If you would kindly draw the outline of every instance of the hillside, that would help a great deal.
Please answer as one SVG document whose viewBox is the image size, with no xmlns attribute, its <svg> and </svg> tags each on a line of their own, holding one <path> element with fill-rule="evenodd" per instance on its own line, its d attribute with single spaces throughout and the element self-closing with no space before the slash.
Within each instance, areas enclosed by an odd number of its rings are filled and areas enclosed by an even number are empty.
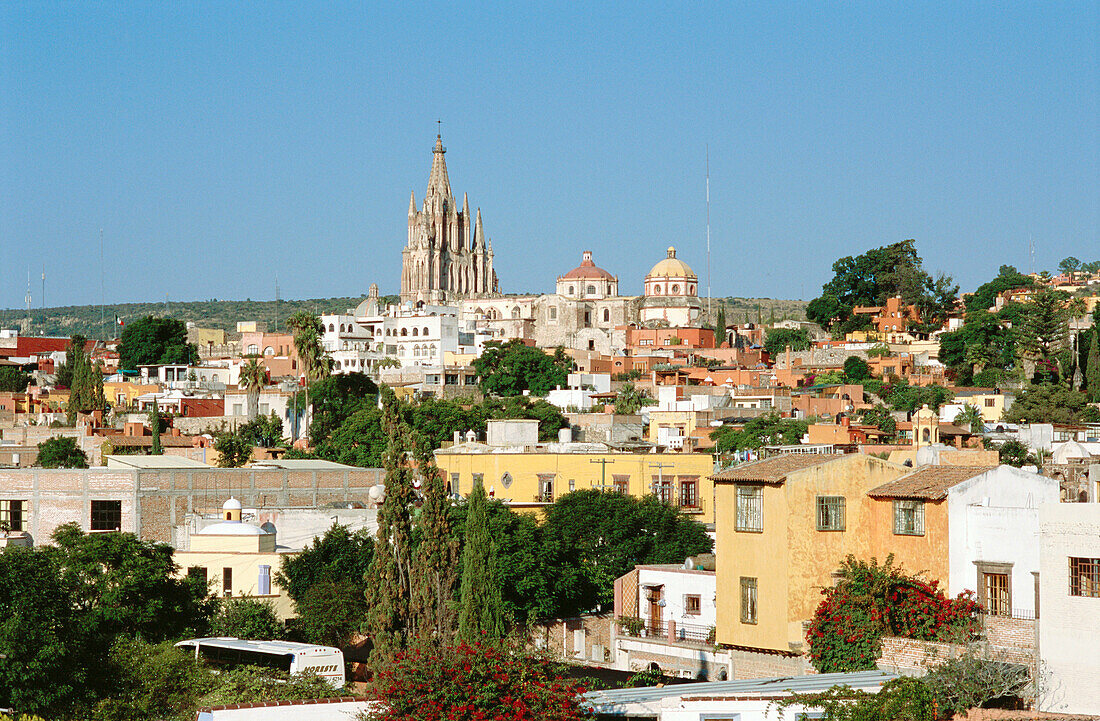
<svg viewBox="0 0 1100 721">
<path fill-rule="evenodd" d="M 92 338 L 103 337 L 105 329 L 114 338 L 119 332 L 114 323 L 116 315 L 126 321 L 149 315 L 172 317 L 204 327 L 220 328 L 229 332 L 235 331 L 237 321 L 255 320 L 264 322 L 273 330 L 291 314 L 299 310 L 308 310 L 318 314 L 340 312 L 358 305 L 365 296 L 279 301 L 277 309 L 275 300 L 212 300 L 183 302 L 154 302 L 105 305 L 101 311 L 98 305 L 70 306 L 31 309 L 29 330 L 21 330 L 28 314 L 22 309 L 5 309 L 0 312 L 0 328 L 17 328 L 30 335 L 65 336 L 80 333 Z M 787 318 L 805 318 L 805 301 L 760 298 L 713 298 L 713 309 L 715 314 L 720 304 L 725 304 L 727 321 L 731 323 L 756 322 L 758 317 L 765 322 Z M 396 296 L 382 297 L 383 302 L 396 302 Z"/>
</svg>

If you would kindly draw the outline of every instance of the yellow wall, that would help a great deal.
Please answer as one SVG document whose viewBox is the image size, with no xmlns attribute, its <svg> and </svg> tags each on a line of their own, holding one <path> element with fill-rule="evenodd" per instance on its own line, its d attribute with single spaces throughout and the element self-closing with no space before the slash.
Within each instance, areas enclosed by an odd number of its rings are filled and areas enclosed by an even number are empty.
<svg viewBox="0 0 1100 721">
<path fill-rule="evenodd" d="M 696 429 L 697 411 L 664 411 L 650 410 L 649 419 L 648 442 L 657 444 L 659 427 L 682 427 L 684 437 L 691 435 Z"/>
<path fill-rule="evenodd" d="M 783 485 L 763 485 L 764 503 L 763 533 L 735 531 L 735 482 L 717 483 L 717 525 L 718 643 L 785 651 L 799 650 L 803 643 L 802 622 L 810 619 L 821 598 L 819 590 L 832 584 L 832 574 L 849 553 L 861 558 L 884 558 L 892 549 L 892 542 L 871 532 L 877 522 L 866 492 L 908 472 L 908 468 L 862 454 L 850 454 L 833 461 L 791 473 Z M 817 496 L 844 496 L 846 520 L 845 531 L 817 531 Z M 758 578 L 758 624 L 745 624 L 740 621 L 740 577 Z"/>
<path fill-rule="evenodd" d="M 559 453 L 463 453 L 442 449 L 436 452 L 436 461 L 448 482 L 458 473 L 458 492 L 465 496 L 472 491 L 474 473 L 481 473 L 486 491 L 493 490 L 497 499 L 510 499 L 514 506 L 533 508 L 541 507 L 536 498 L 539 492 L 539 474 L 554 474 L 554 496 L 558 497 L 570 491 L 570 480 L 574 490 L 592 489 L 601 485 L 601 460 L 606 460 L 606 484 L 610 487 L 616 474 L 629 476 L 627 490 L 630 495 L 641 497 L 652 492 L 652 482 L 660 474 L 664 480 L 672 480 L 674 503 L 679 494 L 678 480 L 682 476 L 696 476 L 699 507 L 698 521 L 706 523 L 713 522 L 713 483 L 709 478 L 714 472 L 713 457 L 707 454 Z M 512 477 L 511 485 L 506 488 L 501 479 L 506 472 Z M 652 466 L 659 463 L 667 467 L 659 469 Z"/>
<path fill-rule="evenodd" d="M 947 589 L 949 577 L 949 533 L 947 501 L 926 502 L 924 507 L 925 531 L 924 536 L 897 535 L 893 533 L 893 518 L 894 508 L 892 499 L 870 499 L 871 524 L 868 531 L 877 559 L 882 563 L 890 552 L 895 555 L 895 566 L 900 566 L 910 575 L 920 573 L 925 580 L 938 580 L 942 589 Z"/>
<path fill-rule="evenodd" d="M 119 396 L 122 395 L 125 397 L 125 406 L 129 407 L 133 405 L 135 398 L 143 394 L 159 392 L 160 388 L 159 384 L 143 384 L 126 381 L 124 382 L 108 382 L 104 383 L 104 396 L 109 404 L 113 407 L 117 405 Z"/>
<path fill-rule="evenodd" d="M 197 566 L 206 568 L 211 591 L 216 596 L 223 597 L 222 576 L 224 568 L 232 568 L 232 597 L 271 601 L 280 620 L 295 616 L 293 603 L 285 591 L 279 587 L 274 578 L 281 567 L 282 558 L 288 554 L 280 553 L 245 553 L 189 551 L 176 551 L 174 555 L 179 568 L 179 576 L 185 576 L 189 568 Z M 259 568 L 263 564 L 271 567 L 271 595 L 258 595 Z"/>
</svg>

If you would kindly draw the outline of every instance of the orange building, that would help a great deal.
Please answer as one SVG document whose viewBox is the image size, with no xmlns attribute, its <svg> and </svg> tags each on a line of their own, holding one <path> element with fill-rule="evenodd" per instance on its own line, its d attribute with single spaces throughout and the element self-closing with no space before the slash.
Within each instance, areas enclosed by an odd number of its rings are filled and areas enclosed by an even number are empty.
<svg viewBox="0 0 1100 721">
<path fill-rule="evenodd" d="M 711 349 L 715 348 L 715 336 L 713 330 L 706 328 L 682 327 L 678 328 L 627 328 L 627 346 L 633 349 L 642 350 L 652 350 L 658 348 L 674 350 L 679 349 L 707 348 Z"/>
</svg>

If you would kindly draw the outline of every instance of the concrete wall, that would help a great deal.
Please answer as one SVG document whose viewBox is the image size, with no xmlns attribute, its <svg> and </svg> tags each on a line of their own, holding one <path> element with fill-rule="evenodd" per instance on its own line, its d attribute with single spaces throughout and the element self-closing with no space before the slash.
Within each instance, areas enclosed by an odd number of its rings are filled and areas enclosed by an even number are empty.
<svg viewBox="0 0 1100 721">
<path fill-rule="evenodd" d="M 74 522 L 89 531 L 92 500 L 119 500 L 122 508 L 122 531 L 132 532 L 147 540 L 173 542 L 173 528 L 183 523 L 188 513 L 216 512 L 229 495 L 236 495 L 245 505 L 311 508 L 338 501 L 368 502 L 368 489 L 383 480 L 382 469 L 307 471 L 233 469 L 186 470 L 166 469 L 152 471 L 98 469 L 0 469 L 0 498 L 29 501 L 29 515 L 25 526 L 36 544 L 46 543 L 54 530 L 63 523 Z"/>
<path fill-rule="evenodd" d="M 1069 561 L 1071 557 L 1100 559 L 1100 504 L 1045 504 L 1040 509 L 1040 656 L 1044 669 L 1050 676 L 1050 688 L 1041 700 L 1040 709 L 1078 713 L 1095 713 L 1100 707 L 1100 685 L 1096 681 L 1100 673 L 1100 597 L 1070 596 Z"/>
<path fill-rule="evenodd" d="M 666 604 L 662 609 L 662 622 L 674 621 L 679 626 L 683 624 L 708 627 L 715 626 L 717 621 L 715 572 L 699 571 L 673 568 L 669 569 L 651 566 L 640 566 L 638 570 L 638 607 L 640 617 L 648 619 L 650 607 L 646 597 L 645 586 L 662 586 L 662 597 Z M 685 613 L 685 595 L 698 595 L 700 599 L 700 614 L 690 616 Z"/>
</svg>

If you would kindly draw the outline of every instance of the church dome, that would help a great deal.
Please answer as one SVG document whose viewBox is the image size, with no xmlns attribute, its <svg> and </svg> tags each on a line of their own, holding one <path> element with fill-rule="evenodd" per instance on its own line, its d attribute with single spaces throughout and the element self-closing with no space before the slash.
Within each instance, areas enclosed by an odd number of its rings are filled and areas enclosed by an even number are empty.
<svg viewBox="0 0 1100 721">
<path fill-rule="evenodd" d="M 676 258 L 676 251 L 674 247 L 670 246 L 667 250 L 667 257 L 656 264 L 647 275 L 645 279 L 660 278 L 685 278 L 696 279 L 697 277 L 691 268 L 684 262 Z"/>
<path fill-rule="evenodd" d="M 603 269 L 596 266 L 592 260 L 592 251 L 584 251 L 581 264 L 564 275 L 560 277 L 565 280 L 572 279 L 592 279 L 615 280 L 615 276 Z"/>
</svg>

